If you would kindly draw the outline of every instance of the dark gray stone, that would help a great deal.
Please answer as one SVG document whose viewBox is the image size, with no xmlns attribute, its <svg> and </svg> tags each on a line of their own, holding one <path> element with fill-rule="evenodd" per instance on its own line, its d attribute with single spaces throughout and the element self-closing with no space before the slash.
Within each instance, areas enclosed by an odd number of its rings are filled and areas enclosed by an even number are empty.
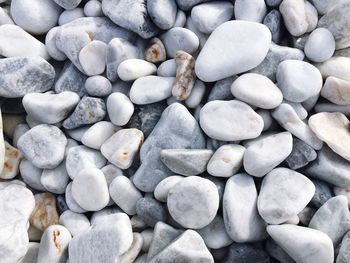
<svg viewBox="0 0 350 263">
<path fill-rule="evenodd" d="M 338 255 L 336 259 L 336 263 L 349 263 L 350 255 L 350 230 L 343 238 L 341 243 Z"/>
<path fill-rule="evenodd" d="M 208 102 L 214 100 L 229 100 L 233 99 L 233 96 L 231 92 L 231 86 L 233 82 L 237 77 L 229 77 L 222 80 L 217 81 L 214 85 L 209 94 L 208 98 Z"/>
<path fill-rule="evenodd" d="M 165 222 L 167 218 L 167 214 L 165 209 L 163 205 L 159 202 L 152 198 L 146 197 L 138 200 L 136 204 L 136 211 L 138 216 L 148 225 L 152 227 L 154 227 L 156 223 L 160 221 Z"/>
<path fill-rule="evenodd" d="M 266 253 L 264 249 L 251 243 L 234 243 L 229 247 L 229 251 L 224 263 L 268 263 L 270 262 L 270 258 L 268 254 Z"/>
<path fill-rule="evenodd" d="M 21 114 L 25 113 L 25 110 L 22 103 L 22 98 L 0 98 L 0 103 L 1 111 L 2 113 L 13 114 Z"/>
<path fill-rule="evenodd" d="M 266 5 L 270 7 L 278 7 L 282 1 L 283 0 L 265 0 Z"/>
<path fill-rule="evenodd" d="M 47 61 L 40 57 L 12 57 L 10 58 L 0 59 L 0 96 L 8 98 L 15 98 L 22 97 L 26 94 L 32 92 L 44 92 L 50 89 L 54 83 L 55 73 L 55 69 Z"/>
<path fill-rule="evenodd" d="M 69 62 L 67 62 L 64 66 L 64 67 L 59 76 L 55 84 L 55 91 L 56 93 L 60 93 L 64 91 L 71 91 L 76 93 L 81 97 L 85 95 L 86 91 L 84 87 L 87 76 L 79 71 L 74 65 L 73 63 Z"/>
<path fill-rule="evenodd" d="M 273 42 L 278 43 L 279 43 L 281 39 L 283 36 L 284 30 L 285 32 L 282 16 L 281 14 L 278 10 L 274 9 L 273 9 L 266 15 L 263 21 L 263 22 L 270 30 L 272 34 L 272 38 Z"/>
<path fill-rule="evenodd" d="M 147 10 L 150 17 L 155 24 L 160 28 L 164 30 L 170 29 L 173 25 L 174 25 L 177 13 L 177 6 L 175 0 L 148 0 L 147 3 Z"/>
<path fill-rule="evenodd" d="M 59 213 L 60 214 L 61 214 L 65 211 L 69 209 L 67 204 L 66 203 L 64 195 L 58 195 L 56 199 L 56 203 Z"/>
<path fill-rule="evenodd" d="M 270 237 L 266 240 L 265 247 L 266 250 L 270 256 L 276 259 L 280 262 L 287 263 L 293 263 L 295 262 L 279 245 L 275 243 L 275 241 L 271 238 Z"/>
<path fill-rule="evenodd" d="M 67 129 L 73 129 L 84 125 L 96 123 L 104 118 L 106 114 L 106 108 L 105 103 L 102 99 L 90 97 L 83 97 L 73 112 L 63 123 L 63 127 Z"/>
<path fill-rule="evenodd" d="M 304 142 L 297 138 L 293 137 L 293 148 L 291 153 L 285 161 L 289 168 L 295 170 L 304 167 L 310 162 L 316 159 L 317 158 L 317 154 L 315 150 L 310 146 Z"/>
<path fill-rule="evenodd" d="M 311 204 L 317 208 L 321 207 L 323 204 L 327 202 L 327 200 L 333 197 L 332 189 L 331 189 L 330 185 L 323 181 L 315 179 L 311 179 L 315 186 L 315 193 L 311 201 Z"/>
</svg>

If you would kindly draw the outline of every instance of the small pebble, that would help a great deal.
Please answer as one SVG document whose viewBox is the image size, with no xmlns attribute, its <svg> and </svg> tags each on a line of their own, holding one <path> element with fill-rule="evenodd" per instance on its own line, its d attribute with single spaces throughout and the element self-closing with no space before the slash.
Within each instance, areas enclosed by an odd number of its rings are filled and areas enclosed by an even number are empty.
<svg viewBox="0 0 350 263">
<path fill-rule="evenodd" d="M 83 214 L 73 212 L 70 210 L 66 210 L 61 214 L 59 218 L 59 222 L 60 224 L 68 229 L 70 233 L 73 237 L 88 230 L 90 227 L 90 222 L 88 218 Z"/>
<path fill-rule="evenodd" d="M 35 201 L 35 207 L 31 215 L 30 220 L 31 225 L 32 225 L 38 229 L 43 231 L 52 225 L 57 225 L 59 220 L 59 217 L 56 206 L 56 198 L 53 194 L 46 192 L 47 193 L 42 193 L 34 195 Z"/>
<path fill-rule="evenodd" d="M 170 29 L 175 23 L 176 16 L 177 12 L 177 6 L 175 1 L 173 0 L 150 0 L 148 1 L 147 2 L 147 10 L 150 17 L 157 27 L 164 30 Z"/>
<path fill-rule="evenodd" d="M 112 85 L 110 81 L 106 78 L 102 76 L 93 76 L 88 78 L 87 77 L 85 84 L 85 88 L 87 92 L 90 96 L 99 97 L 105 97 L 112 93 Z"/>
<path fill-rule="evenodd" d="M 267 12 L 267 8 L 264 0 L 253 0 L 249 1 L 241 0 L 236 0 L 234 7 L 234 11 L 235 19 L 256 22 L 261 23 L 263 19 Z"/>
<path fill-rule="evenodd" d="M 300 140 L 296 138 L 293 138 L 293 147 L 292 151 L 288 157 L 284 160 L 290 169 L 295 170 L 299 169 L 303 167 L 304 167 L 317 158 L 317 154 L 315 150 L 307 144 Z"/>
<path fill-rule="evenodd" d="M 162 204 L 154 199 L 149 197 L 143 197 L 145 198 L 140 198 L 136 203 L 136 212 L 139 217 L 149 226 L 154 227 L 157 222 L 162 221 L 160 222 L 165 222 L 167 218 L 167 214 L 163 204 Z"/>
<path fill-rule="evenodd" d="M 108 114 L 110 117 L 112 123 L 118 126 L 122 126 L 126 125 L 129 121 L 134 112 L 134 106 L 133 104 L 127 96 L 119 92 L 115 92 L 108 96 L 106 105 Z"/>
<path fill-rule="evenodd" d="M 153 64 L 144 60 L 140 59 L 127 59 L 120 63 L 117 71 L 120 78 L 125 81 L 129 81 L 137 79 L 141 77 L 142 77 L 154 74 L 157 70 L 156 66 Z"/>
<path fill-rule="evenodd" d="M 101 41 L 94 40 L 82 48 L 79 54 L 79 61 L 85 73 L 89 76 L 97 75 L 103 73 L 105 69 L 105 59 L 107 51 L 107 44 Z"/>
<path fill-rule="evenodd" d="M 335 41 L 333 36 L 331 32 L 328 30 L 324 28 L 318 28 L 312 32 L 308 38 L 305 44 L 304 50 L 306 57 L 315 62 L 323 62 L 331 58 L 335 50 Z"/>
<path fill-rule="evenodd" d="M 340 105 L 350 105 L 350 82 L 331 76 L 326 78 L 326 80 L 321 91 L 321 96 L 325 98 L 335 104 Z"/>
<path fill-rule="evenodd" d="M 103 16 L 102 7 L 101 2 L 96 0 L 89 0 L 84 6 L 84 12 L 85 16 L 90 17 L 98 17 Z"/>
<path fill-rule="evenodd" d="M 159 38 L 152 38 L 149 42 L 148 46 L 147 47 L 144 52 L 144 56 L 146 61 L 153 63 L 162 62 L 166 60 L 166 51 L 164 46 L 162 42 Z"/>
<path fill-rule="evenodd" d="M 157 185 L 154 191 L 154 195 L 157 200 L 163 202 L 167 202 L 167 200 L 168 194 L 171 188 L 177 184 L 180 180 L 184 178 L 183 176 L 174 175 L 166 178 L 157 184 Z"/>
<path fill-rule="evenodd" d="M 87 129 L 84 133 L 81 139 L 81 142 L 85 145 L 93 149 L 99 150 L 105 141 L 108 139 L 116 132 L 121 129 L 110 122 L 105 121 L 101 121 L 96 123 Z"/>
</svg>

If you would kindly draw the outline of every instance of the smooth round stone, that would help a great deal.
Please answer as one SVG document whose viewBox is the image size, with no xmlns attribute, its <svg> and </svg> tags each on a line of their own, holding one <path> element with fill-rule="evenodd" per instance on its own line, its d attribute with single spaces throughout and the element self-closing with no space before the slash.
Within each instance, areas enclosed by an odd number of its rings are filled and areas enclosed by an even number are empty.
<svg viewBox="0 0 350 263">
<path fill-rule="evenodd" d="M 331 263 L 334 261 L 334 252 L 333 245 L 331 239 L 327 235 L 320 231 L 305 227 L 298 226 L 287 224 L 281 225 L 271 225 L 267 227 L 267 231 L 273 239 L 283 250 L 287 252 L 290 257 L 296 262 L 305 263 L 314 263 L 318 262 Z M 310 251 L 314 251 L 314 253 L 310 253 Z M 306 250 L 305 248 L 309 248 Z"/>
<path fill-rule="evenodd" d="M 242 0 L 236 0 L 234 8 L 234 13 L 236 21 L 237 20 L 242 20 L 261 23 L 267 12 L 267 8 L 264 0 L 252 0 L 248 1 Z"/>
<path fill-rule="evenodd" d="M 126 176 L 118 176 L 114 178 L 109 187 L 109 192 L 112 199 L 123 211 L 129 215 L 135 215 L 136 213 L 136 205 L 138 200 L 142 198 L 142 194 L 141 193 Z"/>
<path fill-rule="evenodd" d="M 50 58 L 47 49 L 44 44 L 25 31 L 20 27 L 16 25 L 7 24 L 1 25 L 0 21 L 0 55 L 5 57 L 26 56 L 39 56 L 47 60 Z"/>
<path fill-rule="evenodd" d="M 153 64 L 144 60 L 140 59 L 128 59 L 126 60 L 125 60 L 119 64 L 117 72 L 118 72 L 118 76 L 124 81 L 129 81 L 133 80 L 156 73 L 157 69 L 157 67 Z"/>
<path fill-rule="evenodd" d="M 215 218 L 219 205 L 219 195 L 215 184 L 208 180 L 197 176 L 191 176 L 183 179 L 170 189 L 167 200 L 167 204 L 169 212 L 173 219 L 184 227 L 186 228 L 199 229 L 206 226 Z"/>
<path fill-rule="evenodd" d="M 217 101 L 219 100 L 206 103 L 200 111 L 200 125 L 204 132 L 211 138 L 224 141 L 232 141 L 256 138 L 261 134 L 264 124 L 262 118 L 247 104 L 238 100 L 224 101 Z"/>
<path fill-rule="evenodd" d="M 84 209 L 88 211 L 97 211 L 103 209 L 108 204 L 109 200 L 109 195 L 108 188 L 106 180 L 102 171 L 96 168 L 89 168 L 81 171 L 75 176 L 72 185 L 72 194 L 75 201 Z"/>
<path fill-rule="evenodd" d="M 340 105 L 350 105 L 350 82 L 341 79 L 336 77 L 330 76 L 329 78 L 328 76 L 321 91 L 321 96 L 325 98 L 335 104 Z"/>
<path fill-rule="evenodd" d="M 147 104 L 158 102 L 164 100 L 172 95 L 172 89 L 175 81 L 174 77 L 147 76 L 139 78 L 135 81 L 131 87 L 130 92 L 130 99 L 133 103 L 142 105 Z M 155 84 L 158 87 L 155 90 Z"/>
<path fill-rule="evenodd" d="M 122 212 L 118 207 L 114 206 L 114 207 L 105 208 L 99 211 L 93 212 L 91 217 L 90 220 L 92 226 L 97 225 L 99 225 L 104 222 L 104 220 L 109 218 L 110 215 L 114 215 Z"/>
<path fill-rule="evenodd" d="M 272 135 L 271 135 L 261 139 L 259 138 L 248 147 L 245 152 L 243 162 L 244 168 L 246 172 L 252 175 L 257 177 L 261 177 L 268 173 L 282 162 L 289 156 L 292 151 L 293 145 L 293 139 L 291 133 L 287 132 L 284 132 Z"/>
<path fill-rule="evenodd" d="M 186 16 L 185 12 L 180 9 L 178 9 L 177 12 L 175 22 L 173 26 L 174 27 L 184 27 L 186 22 Z"/>
<path fill-rule="evenodd" d="M 297 60 L 285 60 L 279 64 L 276 75 L 278 86 L 281 90 L 285 99 L 294 102 L 302 102 L 318 94 L 322 87 L 322 78 L 321 74 L 317 68 L 310 64 L 306 62 Z"/>
<path fill-rule="evenodd" d="M 205 82 L 212 82 L 244 72 L 254 68 L 260 64 L 263 61 L 267 54 L 271 43 L 271 32 L 266 26 L 258 23 L 245 21 L 228 21 L 216 28 L 210 36 L 198 56 L 196 62 L 195 70 L 198 77 Z M 221 51 L 225 49 L 225 53 Z"/>
<path fill-rule="evenodd" d="M 64 226 L 58 225 L 52 225 L 45 230 L 42 237 L 40 241 L 40 245 L 38 254 L 37 263 L 56 262 L 64 262 L 68 257 L 68 245 L 72 238 L 70 232 Z"/>
<path fill-rule="evenodd" d="M 24 57 L 20 56 L 20 57 L 5 58 L 0 60 L 0 70 L 3 74 L 0 75 L 0 82 L 2 83 L 0 89 L 0 96 L 8 98 L 13 98 L 22 97 L 26 94 L 32 92 L 44 92 L 50 89 L 54 83 L 55 73 L 55 69 L 47 61 L 40 57 Z"/>
<path fill-rule="evenodd" d="M 206 91 L 206 88 L 205 83 L 197 79 L 188 98 L 186 99 L 185 103 L 188 107 L 193 109 L 200 105 L 201 102 L 204 96 Z"/>
<path fill-rule="evenodd" d="M 151 39 L 145 49 L 144 54 L 144 59 L 149 62 L 153 63 L 162 62 L 166 60 L 166 51 L 164 46 L 161 40 L 160 39 L 155 37 Z"/>
<path fill-rule="evenodd" d="M 327 78 L 331 76 L 336 77 L 342 79 L 346 81 L 350 81 L 350 57 L 335 56 L 322 63 L 318 64 L 317 63 L 317 67 L 321 73 L 323 77 L 323 78 Z"/>
<path fill-rule="evenodd" d="M 61 26 L 65 24 L 67 24 L 79 18 L 85 17 L 84 16 L 83 8 L 75 8 L 71 10 L 66 10 L 62 12 L 60 16 L 59 15 L 58 25 Z"/>
<path fill-rule="evenodd" d="M 270 224 L 279 224 L 286 221 L 303 210 L 311 200 L 315 192 L 315 186 L 308 178 L 301 174 L 292 170 L 285 168 L 276 168 L 267 174 L 263 179 L 257 203 L 259 213 L 266 222 Z"/>
<path fill-rule="evenodd" d="M 164 30 L 170 29 L 174 25 L 176 17 L 177 11 L 177 6 L 175 1 L 173 0 L 150 0 L 148 1 L 147 2 L 147 8 L 148 14 L 157 27 Z"/>
<path fill-rule="evenodd" d="M 233 176 L 226 182 L 223 200 L 223 213 L 224 221 L 227 233 L 233 241 L 241 243 L 258 241 L 266 238 L 265 223 L 260 216 L 257 209 L 257 205 L 258 193 L 253 178 L 249 175 L 241 173 Z"/>
<path fill-rule="evenodd" d="M 57 194 L 63 194 L 69 181 L 69 176 L 66 170 L 65 160 L 63 162 L 53 169 L 44 169 L 41 175 L 40 181 L 44 188 L 48 190 L 49 192 Z"/>
<path fill-rule="evenodd" d="M 201 149 L 162 149 L 160 155 L 162 161 L 170 170 L 176 174 L 187 176 L 197 175 L 202 173 L 206 171 L 207 164 L 213 153 L 213 150 Z"/>
<path fill-rule="evenodd" d="M 107 44 L 101 41 L 95 40 L 94 40 L 82 48 L 79 54 L 79 61 L 85 73 L 89 76 L 91 76 L 101 74 L 104 72 L 106 64 L 105 59 L 107 51 Z"/>
<path fill-rule="evenodd" d="M 167 53 L 169 57 L 174 58 L 175 56 L 177 51 L 181 50 L 187 53 L 192 54 L 198 49 L 199 45 L 199 40 L 195 33 L 185 28 L 177 27 L 176 27 L 169 30 L 161 36 L 161 39 L 166 49 Z"/>
<path fill-rule="evenodd" d="M 54 0 L 56 4 L 57 4 L 64 8 L 64 9 L 68 9 L 68 10 L 76 8 L 79 4 L 80 4 L 81 0 Z"/>
<path fill-rule="evenodd" d="M 215 1 L 217 2 L 212 2 L 200 4 L 192 8 L 191 13 L 191 17 L 194 24 L 198 30 L 205 34 L 209 34 L 215 30 L 218 26 L 227 21 L 231 19 L 233 15 L 233 3 L 226 1 Z"/>
<path fill-rule="evenodd" d="M 84 8 L 84 12 L 85 16 L 90 17 L 98 17 L 103 16 L 102 7 L 101 2 L 96 0 L 90 0 L 85 4 Z"/>
<path fill-rule="evenodd" d="M 67 139 L 61 130 L 55 126 L 45 124 L 41 124 L 31 129 L 23 135 L 22 135 L 18 141 L 18 147 L 26 158 L 39 168 L 46 168 L 50 169 L 54 168 L 60 164 L 64 157 L 64 151 L 67 143 Z"/>
<path fill-rule="evenodd" d="M 88 218 L 83 214 L 73 212 L 70 210 L 66 210 L 60 215 L 59 222 L 62 225 L 67 228 L 73 237 L 88 230 L 90 227 L 90 222 Z"/>
<path fill-rule="evenodd" d="M 227 249 L 229 249 L 226 257 L 224 263 L 238 262 L 251 263 L 255 263 L 257 262 L 262 263 L 266 263 L 271 262 L 271 260 L 269 256 L 266 252 L 262 247 L 259 247 L 259 243 L 256 244 L 258 245 L 248 243 L 244 243 L 242 244 L 238 243 L 234 243 Z"/>
<path fill-rule="evenodd" d="M 37 35 L 44 34 L 56 25 L 60 14 L 62 9 L 51 0 L 13 0 L 11 3 L 11 16 L 17 25 L 29 32 Z"/>
<path fill-rule="evenodd" d="M 56 206 L 56 198 L 53 194 L 46 192 L 44 193 L 37 194 L 34 196 L 35 200 L 35 207 L 31 215 L 30 222 L 31 225 L 40 230 L 43 231 L 50 226 L 58 224 L 59 217 L 58 212 Z"/>
<path fill-rule="evenodd" d="M 85 88 L 87 92 L 90 96 L 99 97 L 104 97 L 109 95 L 112 91 L 112 85 L 110 81 L 106 78 L 102 76 L 94 76 L 87 78 L 87 79 L 85 83 Z"/>
<path fill-rule="evenodd" d="M 78 103 L 80 99 L 76 93 L 68 91 L 63 92 L 58 94 L 42 93 L 29 93 L 24 96 L 22 101 L 24 109 L 26 110 L 27 114 L 36 120 L 43 123 L 52 124 L 58 123 L 68 117 L 69 113 L 73 110 Z"/>
<path fill-rule="evenodd" d="M 339 252 L 336 259 L 336 263 L 345 263 L 348 259 L 350 255 L 349 256 L 350 240 L 350 232 L 349 232 L 343 237 L 342 242 L 340 246 Z"/>
<path fill-rule="evenodd" d="M 176 185 L 180 180 L 184 178 L 183 176 L 174 175 L 166 178 L 159 182 L 154 191 L 154 195 L 156 199 L 162 202 L 167 202 L 168 193 L 172 187 Z"/>
<path fill-rule="evenodd" d="M 2 138 L 2 146 L 1 145 L 2 151 L 2 155 L 5 155 L 1 158 L 3 159 L 1 165 L 2 166 L 0 169 L 2 169 L 0 176 L 1 179 L 11 179 L 15 177 L 18 173 L 20 160 L 22 159 L 22 155 L 20 151 L 16 148 L 11 145 L 6 141 L 5 140 L 4 142 Z"/>
<path fill-rule="evenodd" d="M 152 227 L 154 227 L 156 223 L 160 221 L 165 222 L 167 218 L 167 214 L 165 209 L 163 205 L 159 202 L 152 198 L 149 197 L 139 198 L 136 204 L 136 212 L 139 217 L 148 225 Z"/>
<path fill-rule="evenodd" d="M 317 28 L 311 33 L 306 42 L 304 49 L 305 54 L 307 58 L 315 62 L 323 62 L 332 57 L 333 54 L 335 50 L 335 41 L 333 36 L 331 32 L 328 30 L 324 28 Z"/>
<path fill-rule="evenodd" d="M 268 78 L 262 75 L 253 73 L 247 73 L 237 78 L 233 83 L 231 87 L 231 91 L 234 97 L 251 105 L 264 109 L 272 109 L 277 107 L 282 103 L 283 97 L 281 90 Z"/>
<path fill-rule="evenodd" d="M 59 30 L 59 27 L 54 27 L 50 29 L 46 35 L 45 40 L 45 44 L 47 53 L 53 58 L 58 61 L 64 61 L 67 57 L 64 53 L 59 50 L 56 45 L 56 35 Z"/>
<path fill-rule="evenodd" d="M 65 200 L 68 208 L 72 211 L 78 213 L 83 213 L 88 212 L 85 209 L 81 208 L 77 202 L 74 199 L 72 195 L 72 190 L 71 192 L 72 186 L 72 180 L 67 186 L 65 194 Z"/>
<path fill-rule="evenodd" d="M 102 144 L 116 132 L 120 129 L 114 125 L 110 122 L 104 121 L 100 121 L 93 125 L 87 130 L 84 133 L 81 139 L 81 142 L 85 145 L 91 148 L 98 150 L 101 148 Z"/>
<path fill-rule="evenodd" d="M 107 99 L 107 103 L 106 103 L 108 115 L 112 123 L 118 126 L 122 126 L 126 125 L 129 121 L 134 112 L 134 106 L 133 104 L 127 96 L 122 93 L 118 92 L 113 92 Z"/>
<path fill-rule="evenodd" d="M 36 190 L 42 191 L 46 191 L 46 189 L 41 183 L 41 179 L 42 169 L 40 169 L 36 167 L 29 161 L 25 159 L 23 159 L 20 163 L 19 168 L 21 176 L 23 181 L 32 188 Z"/>
<path fill-rule="evenodd" d="M 175 77 L 176 75 L 176 66 L 175 59 L 169 59 L 160 64 L 157 70 L 157 75 L 163 77 Z"/>
<path fill-rule="evenodd" d="M 309 125 L 312 130 L 317 136 L 321 140 L 325 142 L 333 151 L 345 159 L 350 161 L 350 134 L 349 127 L 350 123 L 346 116 L 342 113 L 338 112 L 334 113 L 324 112 L 312 115 L 309 119 Z"/>
</svg>

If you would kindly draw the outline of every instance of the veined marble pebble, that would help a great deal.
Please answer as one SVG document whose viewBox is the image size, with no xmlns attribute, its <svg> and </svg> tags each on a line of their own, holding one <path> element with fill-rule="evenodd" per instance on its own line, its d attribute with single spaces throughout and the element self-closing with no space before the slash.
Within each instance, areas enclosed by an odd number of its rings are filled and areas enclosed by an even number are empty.
<svg viewBox="0 0 350 263">
<path fill-rule="evenodd" d="M 4 149 L 5 153 L 4 160 L 3 168 L 0 174 L 0 178 L 3 179 L 13 179 L 18 174 L 19 170 L 19 165 L 22 158 L 22 155 L 20 151 L 16 148 L 11 145 L 6 141 L 5 141 L 4 145 L 5 145 Z"/>
<path fill-rule="evenodd" d="M 328 30 L 324 28 L 318 28 L 311 33 L 307 40 L 305 44 L 304 51 L 307 57 L 311 60 L 315 62 L 321 62 L 325 61 L 330 58 L 333 54 L 335 50 L 335 41 L 333 36 L 331 32 Z"/>
<path fill-rule="evenodd" d="M 53 194 L 46 192 L 45 193 L 41 193 L 34 195 L 35 201 L 35 206 L 30 218 L 30 222 L 33 226 L 42 231 L 46 230 L 49 226 L 58 224 L 59 217 L 58 212 L 56 206 L 56 198 Z"/>
</svg>

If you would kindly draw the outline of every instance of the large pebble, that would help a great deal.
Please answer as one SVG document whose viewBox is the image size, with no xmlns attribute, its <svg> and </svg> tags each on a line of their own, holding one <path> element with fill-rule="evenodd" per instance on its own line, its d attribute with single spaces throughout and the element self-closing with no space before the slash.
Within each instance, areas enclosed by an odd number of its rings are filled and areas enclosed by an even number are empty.
<svg viewBox="0 0 350 263">
<path fill-rule="evenodd" d="M 320 231 L 304 227 L 287 224 L 282 225 L 271 225 L 266 228 L 269 234 L 279 246 L 281 246 L 296 262 L 305 263 L 315 263 L 319 262 L 328 263 L 332 263 L 334 259 L 334 252 L 333 245 L 331 239 L 327 235 Z"/>
<path fill-rule="evenodd" d="M 97 75 L 103 73 L 105 69 L 105 59 L 107 51 L 107 44 L 101 41 L 94 40 L 92 41 L 82 48 L 79 54 L 79 61 L 85 73 L 89 76 Z"/>
<path fill-rule="evenodd" d="M 259 212 L 263 219 L 270 224 L 281 224 L 303 210 L 312 198 L 315 192 L 315 187 L 309 179 L 301 174 L 292 170 L 285 168 L 276 168 L 266 175 L 263 179 L 260 192 L 257 203 Z"/>
<path fill-rule="evenodd" d="M 309 119 L 309 126 L 321 140 L 325 142 L 332 150 L 350 162 L 350 136 L 349 127 L 350 123 L 344 114 L 340 113 L 330 113 L 325 112 L 312 115 Z"/>
<path fill-rule="evenodd" d="M 18 147 L 26 158 L 39 168 L 46 168 L 50 169 L 54 168 L 60 164 L 64 157 L 64 153 L 67 142 L 67 140 L 65 136 L 61 130 L 55 126 L 45 124 L 41 124 L 31 129 L 23 135 L 22 135 L 18 141 Z"/>
<path fill-rule="evenodd" d="M 333 54 L 335 50 L 335 41 L 333 36 L 331 32 L 328 30 L 324 28 L 318 28 L 311 33 L 307 40 L 305 44 L 304 51 L 306 56 L 311 60 L 315 62 L 323 62 L 330 58 Z"/>
<path fill-rule="evenodd" d="M 231 141 L 249 139 L 258 137 L 262 131 L 263 127 L 263 119 L 247 104 L 237 100 L 232 100 L 230 101 L 211 101 L 204 105 L 200 112 L 200 125 L 204 132 L 210 137 L 214 139 L 226 141 Z"/>
<path fill-rule="evenodd" d="M 32 92 L 44 92 L 48 90 L 52 87 L 54 81 L 55 75 L 55 70 L 47 61 L 42 58 L 37 56 L 31 57 L 26 57 L 21 56 L 17 57 L 7 58 L 0 60 L 0 72 L 2 72 L 0 79 L 1 86 L 0 89 L 0 96 L 10 98 L 22 97 L 26 94 Z"/>
<path fill-rule="evenodd" d="M 247 73 L 237 78 L 233 83 L 231 87 L 231 91 L 234 97 L 251 105 L 264 109 L 272 109 L 278 107 L 282 102 L 283 96 L 280 89 L 269 79 L 265 76 L 253 73 Z"/>
<path fill-rule="evenodd" d="M 34 195 L 35 201 L 35 207 L 31 215 L 30 221 L 31 225 L 40 230 L 43 231 L 49 227 L 49 226 L 58 224 L 59 217 L 58 212 L 56 206 L 56 198 L 53 194 L 46 192 L 47 193 L 42 193 Z"/>
<path fill-rule="evenodd" d="M 187 176 L 196 175 L 203 173 L 206 169 L 207 164 L 213 153 L 211 150 L 201 149 L 162 149 L 160 155 L 161 159 L 164 164 L 172 171 L 176 174 Z"/>
<path fill-rule="evenodd" d="M 328 76 L 326 80 L 321 91 L 321 96 L 325 98 L 331 102 L 338 105 L 350 105 L 350 82 L 348 81 L 343 80 L 339 78 L 331 76 Z"/>
<path fill-rule="evenodd" d="M 210 82 L 218 80 L 240 73 L 244 72 L 253 68 L 260 64 L 264 59 L 268 52 L 271 40 L 271 34 L 269 30 L 266 26 L 257 23 L 244 21 L 229 21 L 221 25 L 213 31 L 197 58 L 195 67 L 197 76 L 203 81 Z"/>
<path fill-rule="evenodd" d="M 161 29 L 166 30 L 172 28 L 175 23 L 176 16 L 177 12 L 177 6 L 175 1 L 173 0 L 150 0 L 148 1 L 147 2 L 147 10 L 150 17 L 155 24 L 157 26 Z"/>
<path fill-rule="evenodd" d="M 174 220 L 186 228 L 200 229 L 209 224 L 214 218 L 219 206 L 219 196 L 218 191 L 214 183 L 213 183 L 207 179 L 195 176 L 191 176 L 183 179 L 172 188 L 170 190 L 168 194 L 167 204 L 170 214 Z"/>
<path fill-rule="evenodd" d="M 297 60 L 285 60 L 278 65 L 276 78 L 277 78 L 278 85 L 282 92 L 284 98 L 290 101 L 295 102 L 302 102 L 318 94 L 322 87 L 322 78 L 321 74 L 317 68 L 310 64 L 306 62 Z"/>
<path fill-rule="evenodd" d="M 27 114 L 31 115 L 31 117 L 40 122 L 50 124 L 54 124 L 59 122 L 65 119 L 78 103 L 80 98 L 76 93 L 69 91 L 65 91 L 59 94 L 41 93 L 29 93 L 24 96 L 22 102 Z"/>
<path fill-rule="evenodd" d="M 238 20 L 242 20 L 256 22 L 261 23 L 263 19 L 267 12 L 267 8 L 264 0 L 252 0 L 248 1 L 242 0 L 236 0 L 234 8 L 235 19 Z"/>
<path fill-rule="evenodd" d="M 287 132 L 283 132 L 276 134 L 272 135 L 262 138 L 258 138 L 256 142 L 254 142 L 250 145 L 248 147 L 244 153 L 243 165 L 245 170 L 250 174 L 257 177 L 261 177 L 269 172 L 287 158 L 292 151 L 293 145 L 293 141 L 291 133 Z"/>
<path fill-rule="evenodd" d="M 246 174 L 237 174 L 233 176 L 226 182 L 223 200 L 223 215 L 226 229 L 228 234 L 233 241 L 241 243 L 246 242 L 253 242 L 265 239 L 266 235 L 265 227 L 265 223 L 260 216 L 258 212 L 257 205 L 258 194 L 253 178 Z"/>
<path fill-rule="evenodd" d="M 134 106 L 130 100 L 127 96 L 119 92 L 115 92 L 108 96 L 106 105 L 107 107 L 107 111 L 112 123 L 118 126 L 123 126 L 128 123 L 134 111 Z"/>
</svg>

